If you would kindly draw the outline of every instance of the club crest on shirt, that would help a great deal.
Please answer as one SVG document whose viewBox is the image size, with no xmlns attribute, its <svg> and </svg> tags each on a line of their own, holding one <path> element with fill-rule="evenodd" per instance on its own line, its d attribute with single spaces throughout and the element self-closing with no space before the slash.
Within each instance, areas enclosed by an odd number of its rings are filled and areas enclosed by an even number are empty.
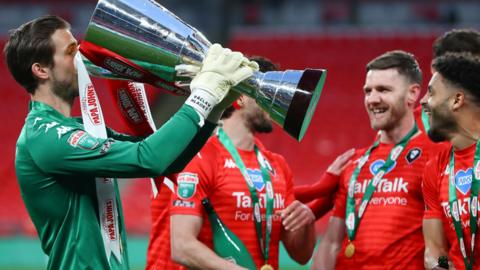
<svg viewBox="0 0 480 270">
<path fill-rule="evenodd" d="M 457 190 L 461 192 L 465 196 L 469 190 L 470 190 L 472 182 L 472 168 L 468 168 L 466 171 L 462 170 L 458 170 L 455 174 L 455 183 Z"/>
<path fill-rule="evenodd" d="M 420 148 L 416 147 L 411 149 L 410 149 L 405 157 L 408 163 L 410 164 L 412 163 L 421 156 L 421 152 L 422 152 Z"/>
<path fill-rule="evenodd" d="M 264 189 L 265 185 L 261 171 L 258 169 L 248 169 L 247 167 L 247 172 L 250 177 L 250 178 L 253 183 L 253 184 L 257 190 L 257 191 L 261 191 Z"/>
<path fill-rule="evenodd" d="M 178 187 L 177 190 L 177 196 L 183 199 L 188 199 L 192 198 L 196 191 L 196 188 L 199 181 L 198 175 L 195 173 L 183 172 L 178 175 L 177 180 Z"/>
<path fill-rule="evenodd" d="M 378 171 L 385 163 L 385 161 L 381 159 L 378 159 L 371 163 L 369 168 L 372 175 L 375 175 Z M 385 174 L 388 173 L 393 170 L 396 165 L 396 161 L 394 161 L 390 167 L 386 170 Z"/>
<path fill-rule="evenodd" d="M 98 144 L 99 143 L 97 139 L 86 132 L 82 130 L 78 130 L 78 131 L 73 132 L 67 140 L 67 141 L 70 145 L 74 147 L 78 147 L 87 150 L 91 150 L 95 148 Z"/>
</svg>

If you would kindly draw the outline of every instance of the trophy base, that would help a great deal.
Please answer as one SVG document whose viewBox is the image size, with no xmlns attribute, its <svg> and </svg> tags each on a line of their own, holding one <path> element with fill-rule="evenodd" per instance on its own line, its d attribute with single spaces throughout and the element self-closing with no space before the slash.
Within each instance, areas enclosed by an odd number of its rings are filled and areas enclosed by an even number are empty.
<svg viewBox="0 0 480 270">
<path fill-rule="evenodd" d="M 326 70 L 314 69 L 306 69 L 302 75 L 297 87 L 304 91 L 296 91 L 292 99 L 291 104 L 287 113 L 283 129 L 299 141 L 302 140 L 310 123 L 322 91 L 324 85 L 327 72 Z"/>
</svg>

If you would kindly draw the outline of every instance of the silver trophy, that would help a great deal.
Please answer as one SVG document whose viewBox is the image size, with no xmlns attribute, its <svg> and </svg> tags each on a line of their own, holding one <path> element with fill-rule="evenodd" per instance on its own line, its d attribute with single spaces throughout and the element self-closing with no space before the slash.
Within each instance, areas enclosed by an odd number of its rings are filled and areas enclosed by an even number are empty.
<svg viewBox="0 0 480 270">
<path fill-rule="evenodd" d="M 201 32 L 184 22 L 175 15 L 153 0 L 99 0 L 87 29 L 85 38 L 80 47 L 88 70 L 91 75 L 107 78 L 125 79 L 148 83 L 166 90 L 175 94 L 189 95 L 190 89 L 181 86 L 188 84 L 191 78 L 179 76 L 175 71 L 175 66 L 179 64 L 195 64 L 200 65 L 207 51 L 211 44 Z M 296 70 L 276 71 L 263 73 L 258 72 L 232 89 L 255 99 L 261 108 L 269 114 L 271 118 L 293 137 L 300 141 L 303 137 L 311 120 L 320 96 L 327 72 L 322 69 L 307 69 L 303 71 Z"/>
</svg>

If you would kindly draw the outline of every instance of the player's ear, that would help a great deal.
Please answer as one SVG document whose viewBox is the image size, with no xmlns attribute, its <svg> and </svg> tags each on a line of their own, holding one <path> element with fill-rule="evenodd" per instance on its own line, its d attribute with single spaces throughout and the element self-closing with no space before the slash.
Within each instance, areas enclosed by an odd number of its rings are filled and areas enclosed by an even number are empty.
<svg viewBox="0 0 480 270">
<path fill-rule="evenodd" d="M 50 69 L 39 63 L 33 63 L 31 67 L 31 71 L 33 75 L 34 76 L 38 78 L 38 79 L 45 80 L 49 78 L 49 75 Z"/>
<path fill-rule="evenodd" d="M 412 107 L 414 107 L 416 103 L 420 96 L 421 91 L 421 87 L 419 84 L 415 83 L 410 85 L 407 91 L 407 104 Z"/>
<path fill-rule="evenodd" d="M 457 91 L 454 95 L 453 97 L 452 110 L 455 111 L 459 109 L 465 104 L 466 100 L 466 96 L 465 92 L 461 91 Z"/>
<path fill-rule="evenodd" d="M 245 97 L 244 95 L 240 95 L 240 97 L 236 100 L 232 104 L 234 108 L 238 110 L 243 108 L 245 104 Z"/>
</svg>

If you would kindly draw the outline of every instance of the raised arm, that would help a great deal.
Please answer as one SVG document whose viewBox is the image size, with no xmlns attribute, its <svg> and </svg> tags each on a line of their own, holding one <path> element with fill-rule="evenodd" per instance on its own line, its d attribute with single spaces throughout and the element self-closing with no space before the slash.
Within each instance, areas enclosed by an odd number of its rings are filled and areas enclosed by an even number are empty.
<svg viewBox="0 0 480 270">
<path fill-rule="evenodd" d="M 351 158 L 355 152 L 354 148 L 349 150 L 338 156 L 329 166 L 326 171 L 319 180 L 314 183 L 315 184 L 307 185 L 295 186 L 294 189 L 296 199 L 303 203 L 308 203 L 320 197 L 325 196 L 330 196 L 334 194 L 338 187 L 339 176 L 342 172 L 346 166 L 348 166 L 351 162 Z"/>
</svg>

